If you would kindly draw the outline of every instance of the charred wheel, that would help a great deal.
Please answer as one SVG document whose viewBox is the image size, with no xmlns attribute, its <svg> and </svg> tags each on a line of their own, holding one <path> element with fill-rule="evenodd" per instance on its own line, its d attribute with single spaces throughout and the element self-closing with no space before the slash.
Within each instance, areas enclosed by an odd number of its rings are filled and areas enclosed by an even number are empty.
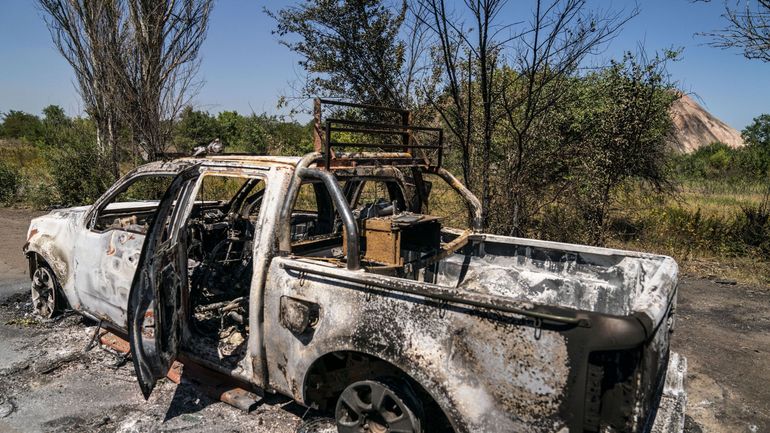
<svg viewBox="0 0 770 433">
<path fill-rule="evenodd" d="M 374 380 L 366 380 L 353 383 L 344 390 L 338 399 L 335 412 L 337 426 L 339 433 L 384 433 L 388 432 L 419 433 L 423 432 L 422 424 L 423 412 L 422 406 L 409 384 L 405 381 L 386 378 Z"/>
<path fill-rule="evenodd" d="M 31 288 L 32 307 L 36 314 L 44 318 L 50 318 L 55 316 L 59 311 L 58 287 L 56 279 L 51 269 L 44 265 L 39 265 L 35 270 L 32 277 Z"/>
</svg>

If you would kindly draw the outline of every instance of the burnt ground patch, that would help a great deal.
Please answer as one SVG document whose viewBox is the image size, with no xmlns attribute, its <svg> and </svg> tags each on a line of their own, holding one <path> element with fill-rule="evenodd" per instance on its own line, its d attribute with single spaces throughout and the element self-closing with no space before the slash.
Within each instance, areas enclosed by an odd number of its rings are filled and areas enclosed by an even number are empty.
<svg viewBox="0 0 770 433">
<path fill-rule="evenodd" d="M 208 397 L 191 384 L 182 382 L 179 386 L 165 379 L 160 382 L 148 401 L 144 401 L 135 378 L 132 364 L 121 357 L 98 346 L 84 352 L 96 328 L 96 324 L 76 314 L 66 314 L 51 320 L 42 320 L 33 315 L 26 290 L 0 299 L 0 417 L 0 431 L 7 432 L 118 432 L 144 431 L 157 432 L 183 430 L 197 432 L 229 431 L 293 433 L 302 422 L 303 412 L 298 410 L 292 402 L 285 399 L 269 398 L 250 415 Z"/>
</svg>

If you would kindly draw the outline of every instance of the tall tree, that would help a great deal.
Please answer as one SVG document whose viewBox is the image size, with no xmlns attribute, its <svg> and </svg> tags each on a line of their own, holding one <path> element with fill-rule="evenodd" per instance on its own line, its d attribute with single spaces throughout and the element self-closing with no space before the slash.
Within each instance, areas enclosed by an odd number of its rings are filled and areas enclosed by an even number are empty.
<svg viewBox="0 0 770 433">
<path fill-rule="evenodd" d="M 498 59 L 505 45 L 511 39 L 502 39 L 498 37 L 501 32 L 509 29 L 510 25 L 501 25 L 495 21 L 507 2 L 503 0 L 466 0 L 464 5 L 472 20 L 470 26 L 466 25 L 463 11 L 458 14 L 448 8 L 444 0 L 416 0 L 412 6 L 413 13 L 432 36 L 433 43 L 438 49 L 434 81 L 437 85 L 424 93 L 428 102 L 438 111 L 454 136 L 460 148 L 462 173 L 465 183 L 481 194 L 484 222 L 486 226 L 491 194 L 489 172 L 491 160 L 492 139 L 497 116 L 493 116 L 493 106 L 500 94 L 494 90 Z M 474 113 L 477 98 L 475 91 L 479 92 L 481 108 L 481 117 L 478 121 Z M 481 131 L 480 137 L 473 133 L 477 130 Z M 477 169 L 480 175 L 474 176 Z"/>
<path fill-rule="evenodd" d="M 113 66 L 118 73 L 121 102 L 121 113 L 127 121 L 146 156 L 152 159 L 157 158 L 170 144 L 173 131 L 173 121 L 198 89 L 198 84 L 195 79 L 199 66 L 199 50 L 206 36 L 213 0 L 124 0 L 128 3 L 124 22 L 130 29 L 124 43 L 125 48 L 119 57 L 113 58 Z"/>
<path fill-rule="evenodd" d="M 96 140 L 102 156 L 111 155 L 113 175 L 117 175 L 118 167 L 118 153 L 116 135 L 118 127 L 119 100 L 116 85 L 116 76 L 111 67 L 111 60 L 120 49 L 125 30 L 121 26 L 119 20 L 123 6 L 122 0 L 37 0 L 41 9 L 55 45 L 67 62 L 72 66 L 78 86 L 78 90 L 85 106 L 86 111 L 96 124 L 97 129 Z"/>
<path fill-rule="evenodd" d="M 543 139 L 533 132 L 543 130 L 551 115 L 566 103 L 565 98 L 581 63 L 615 36 L 623 25 L 636 11 L 627 14 L 592 11 L 585 0 L 534 0 L 531 20 L 527 23 L 504 22 L 500 16 L 507 4 L 505 0 L 465 0 L 459 10 L 441 0 L 414 0 L 412 9 L 433 35 L 438 76 L 436 87 L 426 92 L 428 99 L 441 116 L 459 145 L 464 179 L 467 185 L 480 196 L 485 210 L 484 224 L 512 234 L 521 233 L 520 226 L 527 218 L 529 201 L 541 201 L 543 192 L 529 188 L 535 184 L 546 185 L 539 160 L 543 152 L 538 147 Z M 494 172 L 501 175 L 496 178 L 500 192 L 507 197 L 497 213 L 500 223 L 493 223 L 489 218 L 494 190 L 492 183 Z"/>
<path fill-rule="evenodd" d="M 301 56 L 300 65 L 309 75 L 295 96 L 302 100 L 315 96 L 340 97 L 378 105 L 405 106 L 404 89 L 399 75 L 404 62 L 405 44 L 399 40 L 399 31 L 407 10 L 404 2 L 395 12 L 385 0 L 363 0 L 340 2 L 336 0 L 305 1 L 297 6 L 292 6 L 276 11 L 265 10 L 267 14 L 276 20 L 275 34 L 279 35 L 281 43 Z"/>
<path fill-rule="evenodd" d="M 770 62 L 770 0 L 739 0 L 732 2 L 725 2 L 725 11 L 723 15 L 728 24 L 724 29 L 704 34 L 712 38 L 711 45 L 720 48 L 739 48 L 747 59 L 756 59 L 766 62 Z"/>
<path fill-rule="evenodd" d="M 205 38 L 213 0 L 38 0 L 56 46 L 73 68 L 86 109 L 97 125 L 97 140 L 103 153 L 111 149 L 113 170 L 117 173 L 119 154 L 116 141 L 118 128 L 124 126 L 130 129 L 147 157 L 154 158 L 165 149 L 172 134 L 172 122 L 197 88 L 194 80 L 198 67 L 198 51 Z"/>
<path fill-rule="evenodd" d="M 505 203 L 506 211 L 501 212 L 502 219 L 496 225 L 510 234 L 521 234 L 529 219 L 542 208 L 543 204 L 551 202 L 570 190 L 565 187 L 552 187 L 563 178 L 565 166 L 574 155 L 570 138 L 557 133 L 559 127 L 554 123 L 569 105 L 579 69 L 588 57 L 598 52 L 619 33 L 624 24 L 638 13 L 637 9 L 616 12 L 590 9 L 586 0 L 535 0 L 530 22 L 514 41 L 512 73 L 502 74 L 501 108 L 504 113 L 506 134 L 511 139 L 504 148 L 503 189 L 513 196 Z"/>
</svg>

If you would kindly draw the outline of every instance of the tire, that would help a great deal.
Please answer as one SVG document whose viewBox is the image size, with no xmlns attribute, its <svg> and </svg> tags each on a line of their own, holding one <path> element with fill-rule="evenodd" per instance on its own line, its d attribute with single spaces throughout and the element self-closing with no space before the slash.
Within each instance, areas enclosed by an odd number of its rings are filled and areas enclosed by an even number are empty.
<svg viewBox="0 0 770 433">
<path fill-rule="evenodd" d="M 42 263 L 38 265 L 33 274 L 31 284 L 31 295 L 33 311 L 39 316 L 46 319 L 50 319 L 61 313 L 62 309 L 61 307 L 62 303 L 60 287 L 55 275 L 49 266 Z"/>
<path fill-rule="evenodd" d="M 340 433 L 424 433 L 424 414 L 423 407 L 410 385 L 407 381 L 390 377 L 355 382 L 347 387 L 341 394 L 337 402 L 335 413 L 337 428 Z"/>
</svg>

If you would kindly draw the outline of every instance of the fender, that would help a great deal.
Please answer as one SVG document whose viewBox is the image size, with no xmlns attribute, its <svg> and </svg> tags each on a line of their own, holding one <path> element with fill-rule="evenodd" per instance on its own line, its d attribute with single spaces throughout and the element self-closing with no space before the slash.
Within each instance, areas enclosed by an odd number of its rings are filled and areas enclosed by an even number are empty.
<svg viewBox="0 0 770 433">
<path fill-rule="evenodd" d="M 42 235 L 36 236 L 36 233 L 33 233 L 28 242 L 24 244 L 23 251 L 26 257 L 31 260 L 34 253 L 40 257 L 50 266 L 59 282 L 63 286 L 67 282 L 70 275 L 70 268 L 69 261 L 64 254 L 56 245 L 55 239 L 49 235 Z M 30 277 L 34 271 L 30 265 Z"/>
</svg>

